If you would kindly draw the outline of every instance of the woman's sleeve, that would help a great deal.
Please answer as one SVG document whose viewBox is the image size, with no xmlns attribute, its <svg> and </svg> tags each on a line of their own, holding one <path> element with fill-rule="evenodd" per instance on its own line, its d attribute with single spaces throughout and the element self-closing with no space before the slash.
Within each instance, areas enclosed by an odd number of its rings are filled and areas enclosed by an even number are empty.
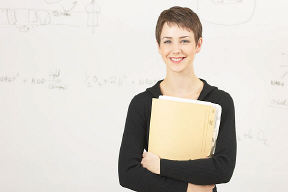
<svg viewBox="0 0 288 192">
<path fill-rule="evenodd" d="M 216 147 L 214 155 L 210 158 L 204 159 L 191 160 L 183 161 L 179 161 L 164 159 L 160 159 L 160 175 L 165 176 L 187 182 L 200 185 L 205 185 L 214 184 L 225 183 L 229 182 L 232 176 L 235 167 L 236 157 L 236 151 L 237 145 L 236 141 L 235 120 L 235 116 L 234 103 L 232 97 L 228 93 L 224 92 L 224 94 L 221 100 L 222 111 L 220 124 L 219 131 L 216 143 Z"/>
<path fill-rule="evenodd" d="M 165 177 L 151 172 L 147 169 L 142 167 L 141 163 L 144 146 L 146 135 L 145 107 L 144 105 L 145 101 L 141 97 L 136 95 L 131 101 L 128 109 L 122 141 L 120 149 L 119 157 L 118 162 L 118 173 L 120 185 L 124 187 L 135 191 L 144 192 L 186 192 L 187 190 L 188 183 L 183 181 L 178 180 Z"/>
</svg>

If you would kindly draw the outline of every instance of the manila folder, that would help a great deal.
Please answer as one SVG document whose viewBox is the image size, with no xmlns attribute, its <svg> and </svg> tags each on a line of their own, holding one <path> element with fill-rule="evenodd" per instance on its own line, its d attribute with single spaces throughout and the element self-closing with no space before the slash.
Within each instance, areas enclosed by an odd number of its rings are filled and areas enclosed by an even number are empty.
<svg viewBox="0 0 288 192">
<path fill-rule="evenodd" d="M 161 158 L 173 160 L 190 160 L 204 158 L 208 158 L 211 153 L 213 131 L 215 123 L 215 108 L 211 106 L 201 104 L 181 102 L 178 101 L 164 100 L 153 98 L 152 103 L 148 147 L 148 151 L 157 155 Z"/>
</svg>

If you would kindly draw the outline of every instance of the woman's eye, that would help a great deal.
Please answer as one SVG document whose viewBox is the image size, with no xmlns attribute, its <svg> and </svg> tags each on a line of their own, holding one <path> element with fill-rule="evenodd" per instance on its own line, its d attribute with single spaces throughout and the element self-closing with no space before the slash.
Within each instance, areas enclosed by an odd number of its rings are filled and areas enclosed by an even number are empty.
<svg viewBox="0 0 288 192">
<path fill-rule="evenodd" d="M 189 43 L 189 40 L 182 40 L 183 43 Z"/>
<path fill-rule="evenodd" d="M 169 40 L 163 42 L 166 44 L 171 43 L 171 41 Z"/>
</svg>

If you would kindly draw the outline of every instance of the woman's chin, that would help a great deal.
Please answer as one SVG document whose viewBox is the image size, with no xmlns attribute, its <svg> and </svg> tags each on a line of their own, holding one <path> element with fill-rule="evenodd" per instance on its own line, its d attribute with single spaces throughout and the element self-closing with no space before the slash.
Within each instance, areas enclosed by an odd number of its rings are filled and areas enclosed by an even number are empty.
<svg viewBox="0 0 288 192">
<path fill-rule="evenodd" d="M 185 71 L 185 67 L 181 66 L 174 66 L 172 67 L 168 67 L 168 70 L 175 73 L 183 73 L 181 72 Z"/>
</svg>

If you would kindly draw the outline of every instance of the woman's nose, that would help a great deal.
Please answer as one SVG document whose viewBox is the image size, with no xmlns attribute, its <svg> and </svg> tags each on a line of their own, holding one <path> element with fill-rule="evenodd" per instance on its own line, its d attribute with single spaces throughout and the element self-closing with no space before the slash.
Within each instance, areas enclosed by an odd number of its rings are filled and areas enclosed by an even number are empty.
<svg viewBox="0 0 288 192">
<path fill-rule="evenodd" d="M 173 54 L 174 53 L 178 53 L 181 52 L 181 45 L 177 43 L 174 43 L 172 49 Z"/>
</svg>

